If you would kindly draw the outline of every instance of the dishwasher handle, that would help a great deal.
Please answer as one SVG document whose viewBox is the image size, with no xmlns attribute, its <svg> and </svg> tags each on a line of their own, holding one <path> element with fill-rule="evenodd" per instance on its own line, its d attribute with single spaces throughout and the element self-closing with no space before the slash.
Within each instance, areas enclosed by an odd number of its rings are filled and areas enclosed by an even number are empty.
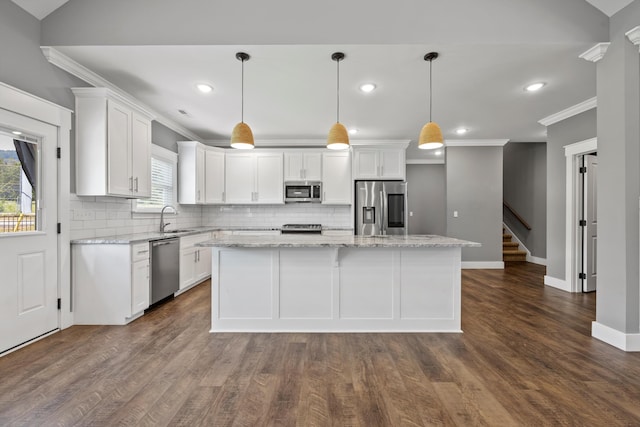
<svg viewBox="0 0 640 427">
<path fill-rule="evenodd" d="M 154 247 L 172 244 L 177 243 L 177 239 L 168 239 L 170 240 L 160 241 L 156 241 L 152 242 L 152 246 Z"/>
</svg>

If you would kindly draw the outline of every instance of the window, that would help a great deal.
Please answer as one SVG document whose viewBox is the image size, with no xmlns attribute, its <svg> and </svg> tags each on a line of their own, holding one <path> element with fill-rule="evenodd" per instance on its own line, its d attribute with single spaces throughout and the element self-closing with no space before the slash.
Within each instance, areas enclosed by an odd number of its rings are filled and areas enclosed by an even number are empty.
<svg viewBox="0 0 640 427">
<path fill-rule="evenodd" d="M 177 206 L 177 154 L 154 144 L 152 147 L 151 170 L 151 197 L 147 199 L 139 199 L 134 202 L 133 212 L 145 213 L 159 213 L 163 206 L 170 205 Z"/>
</svg>

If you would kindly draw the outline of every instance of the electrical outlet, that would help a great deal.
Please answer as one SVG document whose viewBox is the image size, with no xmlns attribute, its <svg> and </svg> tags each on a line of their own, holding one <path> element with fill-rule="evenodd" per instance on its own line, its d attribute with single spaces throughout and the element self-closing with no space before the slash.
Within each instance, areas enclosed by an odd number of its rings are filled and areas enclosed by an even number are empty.
<svg viewBox="0 0 640 427">
<path fill-rule="evenodd" d="M 459 214 L 458 216 L 458 211 L 453 211 L 453 216 L 454 218 L 458 218 Z"/>
</svg>

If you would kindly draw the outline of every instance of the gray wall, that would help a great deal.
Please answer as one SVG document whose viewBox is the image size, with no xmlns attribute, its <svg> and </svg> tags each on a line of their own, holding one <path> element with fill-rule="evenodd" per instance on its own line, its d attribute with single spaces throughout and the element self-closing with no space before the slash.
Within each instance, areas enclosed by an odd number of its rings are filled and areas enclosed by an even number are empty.
<svg viewBox="0 0 640 427">
<path fill-rule="evenodd" d="M 52 65 L 48 63 L 40 48 L 40 21 L 9 0 L 0 1 L 0 81 L 70 109 L 74 109 L 74 98 L 69 88 L 87 86 L 87 84 Z"/>
<path fill-rule="evenodd" d="M 639 271 L 639 215 L 638 202 L 640 194 L 640 63 L 638 48 L 630 42 L 624 34 L 640 24 L 640 1 L 635 1 L 614 16 L 610 22 L 610 46 L 604 58 L 597 63 L 598 129 L 598 249 L 597 269 L 598 273 L 597 308 L 596 321 L 623 333 L 638 333 L 640 324 Z"/>
<path fill-rule="evenodd" d="M 444 164 L 408 164 L 406 168 L 408 192 L 408 210 L 414 214 L 408 218 L 409 227 L 408 234 L 433 234 L 442 235 L 446 234 L 446 177 Z"/>
<path fill-rule="evenodd" d="M 535 257 L 546 258 L 546 165 L 546 143 L 515 143 L 511 142 L 505 145 L 503 155 L 503 198 L 531 227 L 529 231 L 515 217 L 512 213 L 505 209 L 503 216 L 504 222 Z"/>
<path fill-rule="evenodd" d="M 153 121 L 152 124 L 152 140 L 153 144 L 160 146 L 176 153 L 178 152 L 177 141 L 181 141 L 190 140 L 190 139 L 168 128 L 160 123 Z"/>
<path fill-rule="evenodd" d="M 482 244 L 482 248 L 462 248 L 462 261 L 502 262 L 502 208 L 503 186 L 503 146 L 498 147 L 446 147 L 447 236 L 478 242 Z M 454 219 L 453 212 L 458 211 L 459 216 Z"/>
<path fill-rule="evenodd" d="M 547 127 L 547 247 L 546 255 L 547 261 L 547 275 L 560 280 L 565 280 L 565 266 L 566 250 L 565 245 L 566 231 L 566 159 L 563 146 L 596 137 L 596 109 L 592 109 Z"/>
</svg>

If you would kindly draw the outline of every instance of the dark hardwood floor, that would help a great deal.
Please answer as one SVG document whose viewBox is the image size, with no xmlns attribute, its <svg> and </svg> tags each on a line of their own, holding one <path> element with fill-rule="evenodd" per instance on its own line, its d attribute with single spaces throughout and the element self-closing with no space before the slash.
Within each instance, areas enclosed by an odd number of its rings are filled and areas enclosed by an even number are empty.
<svg viewBox="0 0 640 427">
<path fill-rule="evenodd" d="M 240 426 L 283 425 L 394 426 L 451 425 L 527 426 L 558 425 L 595 426 L 640 425 L 640 353 L 625 353 L 590 337 L 590 325 L 595 316 L 595 294 L 570 294 L 543 286 L 544 268 L 532 264 L 510 265 L 504 270 L 463 270 L 463 334 L 210 334 L 210 285 L 203 284 L 124 327 L 75 326 L 0 358 L 0 425 L 42 426 L 67 425 L 95 426 L 112 425 Z"/>
</svg>

